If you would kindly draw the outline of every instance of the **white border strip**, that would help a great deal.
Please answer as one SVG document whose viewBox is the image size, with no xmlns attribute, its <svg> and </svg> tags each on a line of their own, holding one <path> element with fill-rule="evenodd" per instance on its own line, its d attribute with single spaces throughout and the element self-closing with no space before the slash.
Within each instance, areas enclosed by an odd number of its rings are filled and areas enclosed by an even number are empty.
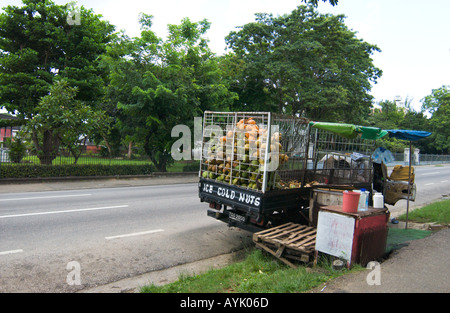
<svg viewBox="0 0 450 313">
<path fill-rule="evenodd" d="M 99 207 L 95 208 L 77 209 L 72 210 L 54 211 L 43 212 L 29 213 L 10 215 L 8 215 L 0 216 L 0 219 L 5 218 L 23 217 L 28 216 L 45 215 L 56 214 L 65 213 L 82 212 L 87 211 L 102 210 L 118 208 L 124 208 L 129 206 L 127 205 L 121 205 L 119 206 Z"/>
<path fill-rule="evenodd" d="M 106 240 L 118 239 L 128 237 L 143 235 L 155 233 L 165 231 L 162 229 L 158 229 L 154 230 L 140 232 L 132 233 L 120 235 L 115 236 L 105 237 Z"/>
<path fill-rule="evenodd" d="M 23 251 L 22 249 L 18 249 L 16 250 L 12 250 L 0 252 L 0 255 L 5 255 L 18 253 L 22 253 Z"/>
<path fill-rule="evenodd" d="M 7 201 L 17 201 L 26 200 L 45 199 L 57 198 L 74 197 L 81 197 L 90 196 L 93 194 L 77 194 L 75 195 L 66 195 L 48 196 L 42 196 L 32 197 L 16 198 L 0 199 L 0 202 Z"/>
</svg>

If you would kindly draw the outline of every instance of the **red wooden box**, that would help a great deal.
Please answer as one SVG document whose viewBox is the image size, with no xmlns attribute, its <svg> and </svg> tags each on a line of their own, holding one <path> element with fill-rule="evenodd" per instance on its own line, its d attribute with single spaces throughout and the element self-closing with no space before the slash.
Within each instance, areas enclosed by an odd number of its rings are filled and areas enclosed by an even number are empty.
<svg viewBox="0 0 450 313">
<path fill-rule="evenodd" d="M 319 210 L 328 211 L 334 213 L 342 214 L 351 217 L 355 218 L 355 227 L 353 235 L 352 253 L 351 258 L 351 263 L 357 263 L 365 266 L 371 261 L 379 260 L 385 255 L 388 231 L 389 210 L 385 209 L 375 209 L 371 207 L 366 211 L 351 213 L 343 212 L 342 206 L 338 205 L 336 206 L 320 206 Z"/>
</svg>

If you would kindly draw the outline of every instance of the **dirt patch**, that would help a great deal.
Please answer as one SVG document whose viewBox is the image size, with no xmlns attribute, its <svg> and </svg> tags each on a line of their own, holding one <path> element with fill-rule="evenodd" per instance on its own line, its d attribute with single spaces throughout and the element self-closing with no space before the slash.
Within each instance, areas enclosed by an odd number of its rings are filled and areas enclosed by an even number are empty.
<svg viewBox="0 0 450 313">
<path fill-rule="evenodd" d="M 135 277 L 125 279 L 97 287 L 88 288 L 78 291 L 78 293 L 138 293 L 141 286 L 152 284 L 157 285 L 164 285 L 178 280 L 181 275 L 187 275 L 200 274 L 212 269 L 221 268 L 233 263 L 243 260 L 245 254 L 243 250 L 235 252 L 217 256 L 210 258 L 176 266 L 162 270 L 149 272 Z"/>
</svg>

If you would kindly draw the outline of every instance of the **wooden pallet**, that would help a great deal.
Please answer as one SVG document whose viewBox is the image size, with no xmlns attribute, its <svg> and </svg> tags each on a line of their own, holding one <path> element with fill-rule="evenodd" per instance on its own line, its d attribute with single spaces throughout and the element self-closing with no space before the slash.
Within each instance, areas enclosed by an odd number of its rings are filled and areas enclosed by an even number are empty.
<svg viewBox="0 0 450 313">
<path fill-rule="evenodd" d="M 296 268 L 297 266 L 288 259 L 304 262 L 309 262 L 310 258 L 314 253 L 316 236 L 316 228 L 293 223 L 288 223 L 259 232 L 253 234 L 253 241 L 255 242 L 256 246 L 270 253 L 291 267 Z"/>
</svg>

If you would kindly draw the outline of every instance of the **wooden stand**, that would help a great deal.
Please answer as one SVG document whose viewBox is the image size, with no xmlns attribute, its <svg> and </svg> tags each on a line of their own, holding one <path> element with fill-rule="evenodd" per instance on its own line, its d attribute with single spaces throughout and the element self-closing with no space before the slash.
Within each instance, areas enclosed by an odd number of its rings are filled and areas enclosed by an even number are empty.
<svg viewBox="0 0 450 313">
<path fill-rule="evenodd" d="M 297 268 L 297 266 L 287 259 L 309 263 L 310 258 L 314 253 L 315 248 L 316 228 L 293 223 L 287 223 L 282 225 L 275 227 L 253 234 L 253 241 L 255 242 L 256 246 L 270 253 L 292 268 Z"/>
<path fill-rule="evenodd" d="M 388 229 L 389 212 L 386 208 L 382 209 L 375 209 L 371 207 L 366 211 L 352 213 L 342 212 L 342 206 L 321 206 L 319 211 L 335 214 L 336 217 L 343 216 L 354 220 L 354 227 L 344 232 L 351 232 L 352 236 L 351 241 L 351 249 L 346 258 L 348 268 L 352 263 L 357 263 L 364 266 L 369 262 L 382 258 L 385 253 L 387 239 Z M 329 238 L 325 238 L 330 246 L 336 246 L 343 242 L 343 227 L 337 227 L 333 233 L 333 225 L 331 225 Z M 318 239 L 319 244 L 316 246 L 322 246 L 323 239 L 320 233 Z M 315 253 L 315 262 L 317 262 L 318 250 Z M 320 220 L 317 227 L 323 229 Z"/>
</svg>

